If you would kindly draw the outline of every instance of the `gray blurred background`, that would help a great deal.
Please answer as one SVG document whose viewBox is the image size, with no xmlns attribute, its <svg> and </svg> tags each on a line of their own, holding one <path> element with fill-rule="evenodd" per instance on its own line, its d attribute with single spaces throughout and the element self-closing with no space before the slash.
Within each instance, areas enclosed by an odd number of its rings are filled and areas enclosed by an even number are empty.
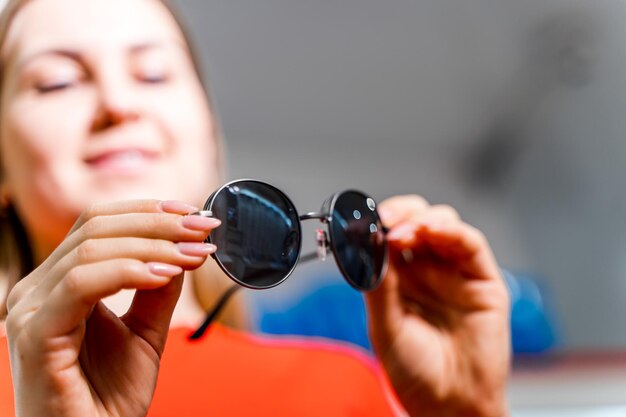
<svg viewBox="0 0 626 417">
<path fill-rule="evenodd" d="M 316 210 L 330 193 L 348 187 L 364 189 L 379 200 L 398 193 L 419 193 L 434 203 L 453 204 L 466 220 L 485 231 L 503 268 L 531 274 L 550 288 L 565 349 L 626 347 L 626 197 L 623 185 L 626 179 L 626 3 L 622 1 L 530 0 L 227 0 L 179 0 L 203 58 L 229 148 L 230 178 L 251 177 L 269 180 L 290 195 L 302 212 Z"/>
</svg>

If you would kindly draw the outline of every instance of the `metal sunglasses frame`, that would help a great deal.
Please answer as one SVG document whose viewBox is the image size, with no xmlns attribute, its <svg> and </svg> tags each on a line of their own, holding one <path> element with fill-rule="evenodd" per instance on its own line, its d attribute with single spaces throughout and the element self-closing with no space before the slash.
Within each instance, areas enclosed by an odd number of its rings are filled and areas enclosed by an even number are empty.
<svg viewBox="0 0 626 417">
<path fill-rule="evenodd" d="M 276 187 L 266 182 L 254 179 L 237 179 L 223 185 L 211 194 L 205 203 L 203 210 L 190 214 L 208 217 L 213 217 L 212 207 L 216 197 L 221 191 L 238 183 L 251 182 L 270 188 L 281 196 L 295 212 L 299 221 L 297 225 L 299 236 L 298 254 L 293 266 L 285 276 L 272 285 L 260 286 L 254 286 L 242 281 L 223 266 L 216 253 L 211 255 L 223 272 L 237 283 L 225 291 L 219 299 L 213 309 L 209 311 L 205 320 L 195 332 L 189 336 L 189 340 L 196 340 L 202 337 L 233 295 L 240 289 L 244 287 L 258 290 L 272 288 L 284 282 L 293 272 L 298 264 L 317 259 L 326 260 L 329 247 L 336 264 L 345 280 L 354 288 L 359 291 L 369 291 L 374 289 L 381 283 L 386 271 L 388 260 L 388 248 L 385 240 L 382 266 L 380 273 L 380 278 L 375 286 L 371 288 L 360 288 L 354 284 L 336 255 L 336 250 L 333 243 L 334 237 L 332 222 L 332 218 L 337 200 L 346 193 L 355 193 L 364 197 L 368 204 L 373 204 L 377 219 L 380 223 L 380 217 L 376 209 L 376 202 L 366 194 L 360 191 L 352 189 L 343 190 L 335 193 L 323 203 L 320 212 L 309 212 L 303 215 L 299 215 L 294 204 L 288 196 Z M 328 233 L 320 229 L 316 232 L 317 252 L 302 255 L 302 234 L 301 221 L 316 219 L 327 226 Z M 388 231 L 384 226 L 380 229 L 385 236 Z M 210 234 L 206 241 L 210 243 Z"/>
</svg>

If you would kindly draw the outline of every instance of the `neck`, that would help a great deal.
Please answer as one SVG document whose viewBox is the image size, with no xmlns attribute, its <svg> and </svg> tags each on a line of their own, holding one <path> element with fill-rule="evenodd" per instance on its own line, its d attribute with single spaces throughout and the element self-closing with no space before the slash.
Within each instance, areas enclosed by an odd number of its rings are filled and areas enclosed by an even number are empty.
<svg viewBox="0 0 626 417">
<path fill-rule="evenodd" d="M 194 274 L 193 278 L 190 276 L 186 277 L 179 300 L 173 314 L 170 327 L 175 328 L 181 327 L 188 328 L 196 328 L 204 319 L 206 313 L 198 301 L 195 292 L 194 280 L 198 279 L 195 272 L 187 272 L 188 276 Z"/>
</svg>

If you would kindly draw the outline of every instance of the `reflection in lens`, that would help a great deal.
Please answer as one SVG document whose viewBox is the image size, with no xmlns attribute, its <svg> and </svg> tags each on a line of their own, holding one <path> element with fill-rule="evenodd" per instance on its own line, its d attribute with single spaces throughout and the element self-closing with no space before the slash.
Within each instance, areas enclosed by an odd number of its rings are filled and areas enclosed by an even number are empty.
<svg viewBox="0 0 626 417">
<path fill-rule="evenodd" d="M 214 197 L 210 209 L 215 217 L 222 221 L 222 225 L 211 232 L 210 241 L 217 245 L 216 259 L 229 274 L 243 285 L 254 288 L 266 288 L 279 284 L 289 275 L 294 267 L 299 255 L 301 230 L 298 215 L 294 206 L 284 194 L 270 185 L 256 181 L 240 181 L 223 187 Z"/>
<path fill-rule="evenodd" d="M 338 265 L 351 285 L 360 290 L 369 290 L 378 286 L 383 278 L 386 250 L 386 242 L 382 225 L 375 209 L 374 201 L 361 193 L 354 191 L 346 191 L 337 197 L 332 208 L 330 225 L 331 235 L 331 240 Z"/>
</svg>

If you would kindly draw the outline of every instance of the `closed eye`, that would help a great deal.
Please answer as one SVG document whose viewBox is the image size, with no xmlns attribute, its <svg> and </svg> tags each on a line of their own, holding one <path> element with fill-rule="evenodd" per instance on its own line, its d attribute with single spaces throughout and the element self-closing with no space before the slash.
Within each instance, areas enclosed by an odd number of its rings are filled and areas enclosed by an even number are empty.
<svg viewBox="0 0 626 417">
<path fill-rule="evenodd" d="M 44 94 L 68 89 L 74 86 L 74 82 L 57 82 L 59 83 L 41 84 L 35 86 L 38 93 Z"/>
<path fill-rule="evenodd" d="M 158 84 L 167 82 L 169 80 L 169 76 L 167 74 L 155 73 L 149 73 L 147 74 L 142 74 L 138 76 L 137 77 L 139 81 L 144 83 L 151 84 Z"/>
</svg>

